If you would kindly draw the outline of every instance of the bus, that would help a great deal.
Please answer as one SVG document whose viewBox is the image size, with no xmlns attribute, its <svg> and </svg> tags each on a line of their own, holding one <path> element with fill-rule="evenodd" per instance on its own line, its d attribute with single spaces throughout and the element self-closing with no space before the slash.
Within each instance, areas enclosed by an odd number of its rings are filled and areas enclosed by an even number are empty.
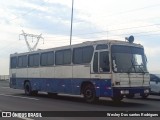
<svg viewBox="0 0 160 120">
<path fill-rule="evenodd" d="M 130 41 L 106 40 L 99 40 L 97 41 L 91 41 L 85 42 L 78 44 L 59 47 L 39 50 L 23 53 L 16 53 L 10 55 L 10 88 L 19 89 L 23 89 L 26 95 L 36 95 L 39 91 L 48 93 L 48 95 L 56 96 L 58 94 L 84 95 L 83 96 L 86 102 L 93 102 L 101 97 L 110 97 L 114 101 L 121 101 L 125 97 L 131 98 L 136 94 L 138 94 L 144 98 L 146 98 L 149 94 L 150 89 L 149 87 L 150 81 L 150 77 L 149 73 L 147 69 L 147 59 L 145 55 L 144 48 L 141 44 L 137 44 Z"/>
</svg>

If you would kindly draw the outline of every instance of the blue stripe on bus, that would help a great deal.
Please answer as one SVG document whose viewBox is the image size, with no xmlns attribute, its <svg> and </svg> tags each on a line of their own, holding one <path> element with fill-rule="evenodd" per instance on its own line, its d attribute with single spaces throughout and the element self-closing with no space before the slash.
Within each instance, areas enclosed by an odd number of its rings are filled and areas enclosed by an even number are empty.
<svg viewBox="0 0 160 120">
<path fill-rule="evenodd" d="M 20 89 L 24 89 L 24 82 L 25 80 L 29 80 L 31 84 L 32 88 L 32 90 L 35 90 L 47 92 L 63 93 L 70 94 L 79 95 L 81 91 L 81 84 L 84 82 L 88 81 L 92 83 L 95 86 L 96 94 L 97 97 L 104 97 L 106 96 L 111 97 L 112 95 L 111 83 L 111 79 L 95 79 L 75 78 L 68 79 L 56 78 L 52 79 L 54 78 L 10 78 L 10 86 L 11 88 Z"/>
<path fill-rule="evenodd" d="M 149 87 L 113 87 L 111 85 L 111 79 L 87 79 L 83 78 L 79 79 L 64 79 L 56 78 L 58 79 L 48 78 L 14 78 L 10 78 L 10 86 L 11 88 L 20 89 L 24 89 L 24 82 L 25 80 L 29 80 L 31 84 L 32 88 L 32 90 L 36 90 L 46 92 L 64 93 L 67 94 L 80 95 L 81 89 L 81 84 L 84 82 L 88 81 L 92 83 L 95 86 L 96 94 L 97 97 L 108 97 L 119 96 L 121 90 L 129 90 L 129 93 L 134 93 L 132 94 L 139 93 L 143 94 L 145 89 L 149 89 Z"/>
</svg>

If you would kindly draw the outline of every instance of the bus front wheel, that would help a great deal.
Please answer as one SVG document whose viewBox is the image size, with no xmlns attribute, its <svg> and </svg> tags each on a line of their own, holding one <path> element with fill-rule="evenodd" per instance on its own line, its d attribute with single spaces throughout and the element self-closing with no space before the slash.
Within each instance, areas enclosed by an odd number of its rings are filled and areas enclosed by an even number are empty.
<svg viewBox="0 0 160 120">
<path fill-rule="evenodd" d="M 96 92 L 94 86 L 91 84 L 89 84 L 85 86 L 83 91 L 84 99 L 87 100 L 85 101 L 90 103 L 95 101 L 99 99 L 99 97 L 96 97 Z"/>
</svg>

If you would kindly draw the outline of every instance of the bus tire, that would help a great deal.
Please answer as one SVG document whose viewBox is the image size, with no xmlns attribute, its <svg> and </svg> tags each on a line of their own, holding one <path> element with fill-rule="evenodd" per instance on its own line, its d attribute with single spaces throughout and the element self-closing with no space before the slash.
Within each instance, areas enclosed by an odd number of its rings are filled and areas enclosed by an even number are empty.
<svg viewBox="0 0 160 120">
<path fill-rule="evenodd" d="M 92 84 L 88 84 L 86 85 L 85 86 L 83 92 L 84 100 L 85 98 L 86 102 L 90 103 L 93 102 L 97 101 L 99 98 L 100 97 L 96 97 L 96 92 L 94 86 Z"/>
<path fill-rule="evenodd" d="M 25 82 L 24 87 L 25 94 L 28 96 L 32 95 L 34 93 L 32 91 L 30 82 Z"/>
<path fill-rule="evenodd" d="M 126 98 L 130 99 L 134 98 L 135 95 L 133 94 L 129 94 L 125 96 L 127 97 Z"/>
</svg>

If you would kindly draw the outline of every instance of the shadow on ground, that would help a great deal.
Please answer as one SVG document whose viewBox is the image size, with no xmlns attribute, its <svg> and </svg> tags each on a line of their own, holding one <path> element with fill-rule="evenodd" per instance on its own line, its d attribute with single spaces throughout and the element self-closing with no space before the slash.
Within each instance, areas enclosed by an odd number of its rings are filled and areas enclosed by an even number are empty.
<svg viewBox="0 0 160 120">
<path fill-rule="evenodd" d="M 125 101 L 127 100 L 123 101 L 123 100 L 120 102 L 114 102 L 110 99 L 106 98 L 107 99 L 101 99 L 93 103 L 86 103 L 86 102 L 82 97 L 62 95 L 58 95 L 55 97 L 51 97 L 47 95 L 49 94 L 39 93 L 39 94 L 35 96 L 30 96 L 32 97 L 41 98 L 50 100 L 55 99 L 53 100 L 63 101 L 67 101 L 76 102 L 88 104 L 97 105 L 105 106 L 118 107 L 135 107 L 136 109 L 137 105 L 139 107 L 143 107 L 147 105 L 144 103 L 138 103 L 131 101 Z M 22 96 L 27 96 L 24 94 L 15 94 L 13 95 Z"/>
</svg>

